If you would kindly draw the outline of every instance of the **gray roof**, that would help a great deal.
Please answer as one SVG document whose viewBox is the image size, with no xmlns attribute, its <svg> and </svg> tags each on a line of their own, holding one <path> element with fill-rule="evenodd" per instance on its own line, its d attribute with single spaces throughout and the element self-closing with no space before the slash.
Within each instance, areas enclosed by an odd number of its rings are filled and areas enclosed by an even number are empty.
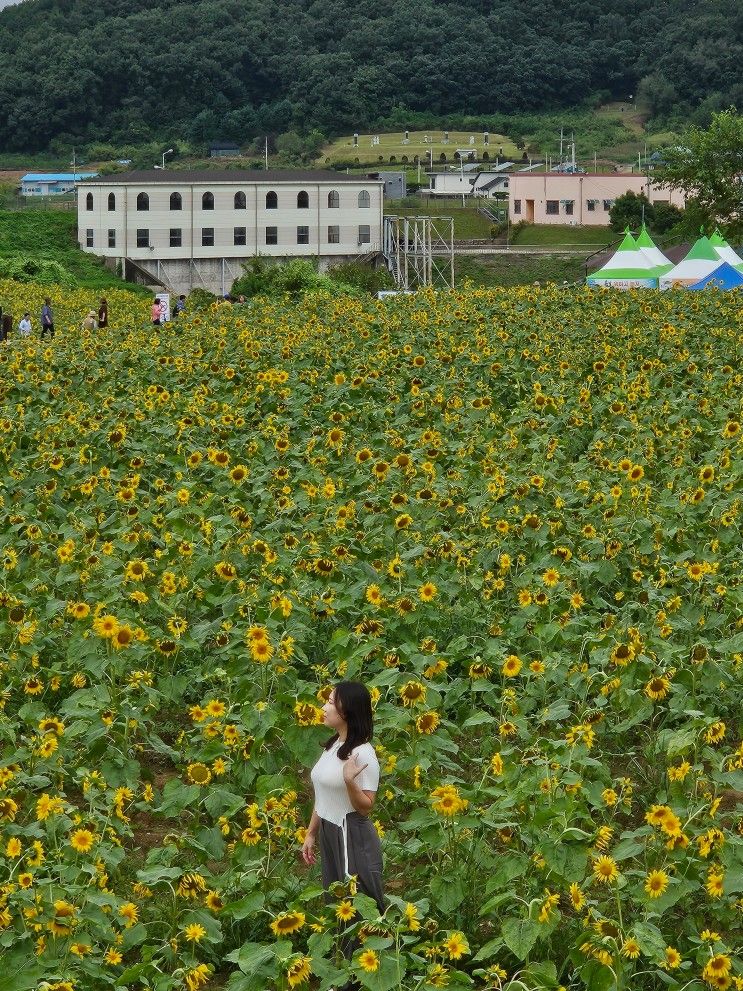
<svg viewBox="0 0 743 991">
<path fill-rule="evenodd" d="M 85 184 L 141 184 L 161 183 L 171 185 L 187 183 L 214 183 L 267 182 L 274 183 L 289 182 L 294 183 L 301 182 L 366 183 L 380 181 L 368 179 L 362 175 L 346 174 L 331 170 L 189 170 L 157 169 L 115 173 L 86 180 Z"/>
</svg>

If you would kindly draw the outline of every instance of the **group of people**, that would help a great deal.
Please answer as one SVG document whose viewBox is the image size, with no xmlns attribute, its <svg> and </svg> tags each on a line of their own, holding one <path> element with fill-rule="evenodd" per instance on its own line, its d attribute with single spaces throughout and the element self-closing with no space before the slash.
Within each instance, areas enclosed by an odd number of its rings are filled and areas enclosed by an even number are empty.
<svg viewBox="0 0 743 991">
<path fill-rule="evenodd" d="M 105 297 L 101 297 L 98 310 L 91 309 L 82 322 L 83 329 L 88 331 L 107 327 L 109 319 L 108 303 Z M 47 335 L 52 339 L 55 335 L 55 319 L 51 299 L 46 297 L 41 309 L 39 322 L 40 332 L 40 338 L 44 339 Z M 29 337 L 33 332 L 33 323 L 30 311 L 25 311 L 16 328 L 20 337 Z M 12 319 L 9 315 L 5 315 L 2 320 L 0 332 L 0 340 L 7 343 L 12 329 Z"/>
</svg>

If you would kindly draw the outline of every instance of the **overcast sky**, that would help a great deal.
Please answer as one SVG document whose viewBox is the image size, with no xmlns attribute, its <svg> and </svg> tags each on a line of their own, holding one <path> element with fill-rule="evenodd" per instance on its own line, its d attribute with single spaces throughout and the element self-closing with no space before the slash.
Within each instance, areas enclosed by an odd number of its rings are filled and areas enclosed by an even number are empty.
<svg viewBox="0 0 743 991">
<path fill-rule="evenodd" d="M 22 1 L 20 0 L 0 0 L 0 9 L 13 5 Z"/>
</svg>

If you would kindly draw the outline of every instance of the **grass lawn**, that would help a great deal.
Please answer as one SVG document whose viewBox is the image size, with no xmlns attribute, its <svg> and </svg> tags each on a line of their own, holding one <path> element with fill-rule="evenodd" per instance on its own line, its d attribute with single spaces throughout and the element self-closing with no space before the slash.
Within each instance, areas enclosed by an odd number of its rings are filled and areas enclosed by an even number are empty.
<svg viewBox="0 0 743 991">
<path fill-rule="evenodd" d="M 455 256 L 455 275 L 456 285 L 460 286 L 465 279 L 469 279 L 477 285 L 507 287 L 532 284 L 538 282 L 543 285 L 549 282 L 561 284 L 565 281 L 582 283 L 585 277 L 585 267 L 582 258 L 550 255 L 539 256 L 509 255 L 471 257 Z"/>
<path fill-rule="evenodd" d="M 558 246 L 565 247 L 573 245 L 586 247 L 587 252 L 620 241 L 621 237 L 613 232 L 609 227 L 574 227 L 562 225 L 542 225 L 530 224 L 519 229 L 511 238 L 511 244 L 522 246 Z"/>
<path fill-rule="evenodd" d="M 409 216 L 438 216 L 454 218 L 454 237 L 458 240 L 489 238 L 493 224 L 488 218 L 482 215 L 473 207 L 463 207 L 450 201 L 444 203 L 439 201 L 427 202 L 415 207 L 398 207 L 394 201 L 390 201 L 385 206 L 386 215 Z"/>
<path fill-rule="evenodd" d="M 149 290 L 126 283 L 105 267 L 102 260 L 81 250 L 77 242 L 77 211 L 49 210 L 0 210 L 0 256 L 17 256 L 56 261 L 70 273 L 81 287 L 104 290 L 113 287 L 125 287 L 134 292 L 140 291 L 149 294 Z"/>
<path fill-rule="evenodd" d="M 483 132 L 467 131 L 450 131 L 448 144 L 444 143 L 444 131 L 432 129 L 428 131 L 409 131 L 409 144 L 403 144 L 405 132 L 379 133 L 379 146 L 372 146 L 372 134 L 360 134 L 358 148 L 353 148 L 353 135 L 343 136 L 332 141 L 324 149 L 317 161 L 318 165 L 329 165 L 339 161 L 354 161 L 365 162 L 375 166 L 402 165 L 404 155 L 410 163 L 416 154 L 424 161 L 433 150 L 434 165 L 440 161 L 441 153 L 445 154 L 448 162 L 454 161 L 455 150 L 472 148 L 480 159 L 484 151 L 488 152 L 493 161 L 502 147 L 504 156 L 520 160 L 521 154 L 510 139 L 503 135 L 490 134 L 489 147 L 484 147 Z M 470 146 L 470 137 L 475 137 L 474 145 Z M 423 141 L 426 136 L 430 138 L 429 142 Z M 392 155 L 396 160 L 390 163 Z"/>
</svg>

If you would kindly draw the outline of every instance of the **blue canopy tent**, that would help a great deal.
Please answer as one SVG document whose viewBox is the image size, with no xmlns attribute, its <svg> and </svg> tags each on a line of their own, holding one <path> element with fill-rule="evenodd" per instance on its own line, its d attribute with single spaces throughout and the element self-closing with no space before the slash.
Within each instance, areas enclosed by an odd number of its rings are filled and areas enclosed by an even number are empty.
<svg viewBox="0 0 743 991">
<path fill-rule="evenodd" d="M 743 274 L 727 262 L 722 262 L 718 267 L 697 282 L 686 288 L 693 290 L 701 290 L 708 287 L 723 290 L 728 290 L 743 287 Z"/>
</svg>

